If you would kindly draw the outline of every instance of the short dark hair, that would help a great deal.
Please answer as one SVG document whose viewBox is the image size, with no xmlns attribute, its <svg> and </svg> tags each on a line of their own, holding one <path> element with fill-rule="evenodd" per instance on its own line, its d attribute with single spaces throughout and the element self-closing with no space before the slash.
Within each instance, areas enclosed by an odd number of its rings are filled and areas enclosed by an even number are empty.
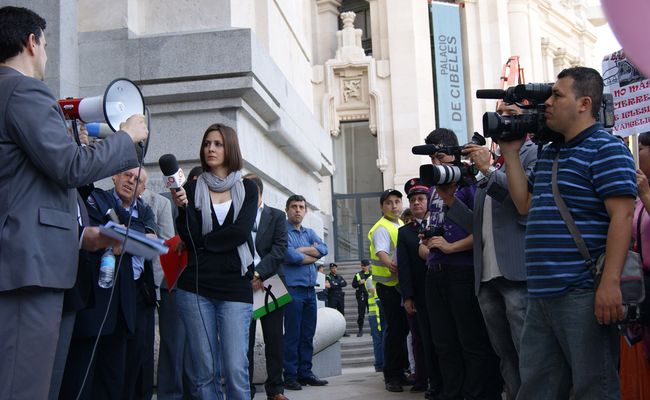
<svg viewBox="0 0 650 400">
<path fill-rule="evenodd" d="M 305 202 L 306 205 L 306 199 L 301 195 L 294 195 L 296 194 L 292 195 L 287 199 L 285 207 L 288 209 L 291 203 L 294 202 Z"/>
<path fill-rule="evenodd" d="M 573 79 L 572 90 L 576 98 L 585 97 L 591 98 L 592 102 L 591 113 L 594 118 L 598 119 L 602 101 L 604 84 L 600 74 L 596 69 L 585 67 L 573 67 L 562 70 L 559 74 L 557 78 L 560 79 L 569 77 Z"/>
<path fill-rule="evenodd" d="M 401 215 L 401 219 L 412 218 L 414 218 L 414 215 L 411 209 L 409 208 L 405 208 L 407 209 L 404 209 Z"/>
<path fill-rule="evenodd" d="M 640 134 L 639 133 L 638 140 L 639 144 L 646 146 L 650 146 L 650 132 L 644 132 Z"/>
<path fill-rule="evenodd" d="M 436 128 L 428 134 L 428 135 L 425 139 L 425 143 L 428 144 L 448 146 L 459 146 L 458 139 L 454 131 L 446 128 Z"/>
<path fill-rule="evenodd" d="M 30 35 L 34 34 L 37 43 L 39 43 L 43 32 L 46 28 L 46 21 L 36 13 L 26 8 L 9 6 L 0 8 L 0 63 L 4 63 L 9 59 L 16 56 L 22 52 L 26 46 Z"/>
<path fill-rule="evenodd" d="M 197 178 L 201 175 L 203 171 L 203 167 L 201 166 L 196 166 L 191 169 L 189 174 L 188 177 L 188 181 L 191 181 Z"/>
<path fill-rule="evenodd" d="M 224 149 L 224 161 L 229 173 L 243 169 L 243 158 L 239 146 L 237 134 L 233 128 L 222 124 L 217 123 L 209 126 L 206 130 L 202 138 L 200 155 L 201 165 L 204 171 L 210 171 L 210 167 L 206 164 L 203 147 L 208 134 L 214 131 L 218 131 L 223 135 Z"/>
<path fill-rule="evenodd" d="M 255 174 L 253 173 L 249 173 L 245 175 L 244 178 L 251 180 L 256 184 L 260 194 L 260 196 L 263 192 L 263 184 L 262 180 Z"/>
</svg>

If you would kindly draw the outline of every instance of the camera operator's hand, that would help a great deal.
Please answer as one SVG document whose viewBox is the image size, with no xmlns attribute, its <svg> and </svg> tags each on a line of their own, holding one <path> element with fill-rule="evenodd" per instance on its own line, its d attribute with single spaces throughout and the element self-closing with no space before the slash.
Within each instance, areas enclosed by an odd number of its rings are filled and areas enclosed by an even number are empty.
<svg viewBox="0 0 650 400">
<path fill-rule="evenodd" d="M 603 279 L 597 289 L 595 296 L 595 315 L 599 324 L 604 325 L 608 325 L 623 320 L 624 316 L 624 311 L 622 303 L 622 297 L 619 282 Z"/>
<path fill-rule="evenodd" d="M 436 186 L 436 192 L 447 206 L 451 206 L 455 200 L 455 195 L 457 188 L 457 183 L 448 183 L 450 184 Z"/>
<path fill-rule="evenodd" d="M 147 139 L 148 135 L 148 129 L 145 122 L 145 116 L 140 114 L 135 114 L 130 116 L 126 121 L 120 124 L 120 129 L 130 135 L 132 141 L 136 144 L 142 141 Z"/>
<path fill-rule="evenodd" d="M 467 144 L 463 150 L 463 154 L 467 156 L 476 166 L 479 171 L 485 174 L 488 170 L 492 163 L 491 155 L 489 151 L 486 147 L 473 144 Z"/>
<path fill-rule="evenodd" d="M 520 150 L 526 140 L 526 135 L 520 139 L 511 141 L 499 141 L 499 146 L 502 154 L 506 157 L 509 155 L 513 155 L 518 158 Z"/>
<path fill-rule="evenodd" d="M 437 249 L 446 254 L 454 253 L 453 245 L 448 242 L 441 236 L 434 236 L 427 241 L 427 246 L 431 249 Z"/>
</svg>

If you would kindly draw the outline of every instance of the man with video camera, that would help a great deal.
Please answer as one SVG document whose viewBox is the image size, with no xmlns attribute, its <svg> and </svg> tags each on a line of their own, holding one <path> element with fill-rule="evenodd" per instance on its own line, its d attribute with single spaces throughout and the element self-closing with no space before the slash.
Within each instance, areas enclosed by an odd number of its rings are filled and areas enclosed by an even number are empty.
<svg viewBox="0 0 650 400">
<path fill-rule="evenodd" d="M 524 254 L 524 241 L 526 225 L 526 217 L 519 214 L 508 193 L 504 162 L 502 154 L 491 163 L 491 154 L 487 147 L 469 143 L 463 148 L 463 152 L 480 172 L 478 179 L 473 211 L 460 201 L 453 201 L 447 204 L 449 208 L 447 214 L 450 219 L 456 221 L 473 234 L 474 238 L 473 252 L 474 258 L 474 287 L 493 348 L 501 360 L 501 371 L 510 399 L 516 398 L 521 382 L 519 371 L 519 347 L 527 303 L 527 292 Z M 530 140 L 526 140 L 519 152 L 519 158 L 527 173 L 532 172 L 537 158 L 537 148 Z M 522 115 L 522 110 L 515 105 L 501 102 L 497 110 L 497 114 L 505 116 Z"/>
<path fill-rule="evenodd" d="M 430 194 L 428 230 L 434 234 L 430 238 L 428 233 L 423 234 L 421 250 L 427 258 L 426 288 L 425 295 L 432 337 L 442 376 L 442 397 L 451 399 L 466 398 L 501 399 L 501 380 L 498 367 L 498 360 L 491 346 L 478 302 L 474 293 L 474 272 L 472 251 L 473 239 L 472 233 L 448 217 L 445 203 L 462 202 L 468 208 L 472 210 L 476 189 L 474 184 L 449 183 L 433 187 Z M 438 127 L 425 138 L 428 145 L 437 145 L 449 148 L 458 148 L 458 141 L 454 131 Z M 440 151 L 430 155 L 434 167 L 450 165 L 455 157 Z"/>
<path fill-rule="evenodd" d="M 551 95 L 545 102 L 545 122 L 547 127 L 561 135 L 563 140 L 556 140 L 543 150 L 531 175 L 527 178 L 518 155 L 523 139 L 499 143 L 505 159 L 509 192 L 520 214 L 528 216 L 526 235 L 526 260 L 529 300 L 522 336 L 520 358 L 522 384 L 518 395 L 518 399 L 567 399 L 573 387 L 573 399 L 615 399 L 620 397 L 617 364 L 619 344 L 615 324 L 624 318 L 620 286 L 620 275 L 630 242 L 630 229 L 636 193 L 635 169 L 631 154 L 621 141 L 603 130 L 597 119 L 603 95 L 603 80 L 596 70 L 582 66 L 562 70 L 553 86 Z M 559 192 L 576 224 L 592 257 L 598 257 L 606 250 L 604 270 L 599 286 L 595 288 L 592 272 L 579 251 L 556 204 L 551 183 L 554 160 L 558 164 L 557 180 Z"/>
</svg>

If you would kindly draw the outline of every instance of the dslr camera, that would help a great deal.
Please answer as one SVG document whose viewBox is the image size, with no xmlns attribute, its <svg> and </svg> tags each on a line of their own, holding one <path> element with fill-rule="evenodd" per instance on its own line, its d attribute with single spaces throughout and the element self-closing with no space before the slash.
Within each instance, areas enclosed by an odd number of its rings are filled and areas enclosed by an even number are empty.
<svg viewBox="0 0 650 400">
<path fill-rule="evenodd" d="M 417 231 L 418 235 L 423 235 L 423 239 L 428 239 L 435 236 L 444 236 L 445 231 L 443 227 L 441 226 L 433 226 L 428 224 L 424 226 L 420 226 Z"/>
<path fill-rule="evenodd" d="M 465 146 L 448 146 L 429 144 L 412 147 L 412 153 L 418 155 L 425 155 L 429 156 L 438 153 L 448 154 L 454 157 L 453 165 L 436 165 L 428 164 L 420 166 L 420 178 L 427 186 L 443 185 L 451 183 L 457 183 L 461 186 L 467 186 L 475 183 L 475 168 L 471 165 L 461 161 L 462 151 Z M 483 136 L 475 132 L 470 142 L 472 144 L 485 145 L 486 141 Z"/>
<path fill-rule="evenodd" d="M 483 127 L 484 135 L 495 140 L 507 142 L 521 139 L 528 134 L 532 134 L 531 140 L 535 143 L 542 145 L 563 138 L 560 134 L 552 130 L 546 126 L 544 113 L 546 107 L 544 103 L 552 94 L 552 83 L 532 83 L 528 84 L 521 84 L 504 90 L 494 89 L 485 89 L 477 90 L 476 97 L 480 99 L 502 99 L 507 104 L 515 104 L 525 112 L 520 115 L 502 116 L 495 112 L 486 112 L 483 116 Z M 608 93 L 604 93 L 598 120 L 607 128 L 614 127 L 614 115 L 613 96 Z"/>
</svg>

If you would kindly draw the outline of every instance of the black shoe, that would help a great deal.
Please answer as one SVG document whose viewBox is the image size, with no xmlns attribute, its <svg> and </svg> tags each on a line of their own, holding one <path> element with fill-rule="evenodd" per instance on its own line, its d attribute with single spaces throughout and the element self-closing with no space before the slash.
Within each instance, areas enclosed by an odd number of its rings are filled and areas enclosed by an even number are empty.
<svg viewBox="0 0 650 400">
<path fill-rule="evenodd" d="M 415 384 L 411 387 L 410 392 L 413 393 L 422 393 L 427 391 L 428 387 L 428 385 L 426 384 Z"/>
<path fill-rule="evenodd" d="M 344 337 L 348 337 L 351 336 L 347 333 L 344 333 L 343 336 Z"/>
<path fill-rule="evenodd" d="M 387 391 L 392 392 L 403 392 L 403 388 L 399 381 L 395 380 L 391 380 L 391 381 L 386 382 L 385 387 Z"/>
<path fill-rule="evenodd" d="M 440 394 L 438 390 L 434 390 L 430 389 L 426 391 L 424 396 L 426 400 L 439 400 L 440 398 Z"/>
<path fill-rule="evenodd" d="M 298 381 L 294 380 L 285 380 L 284 384 L 284 388 L 286 389 L 293 390 L 302 390 L 302 386 L 301 385 Z"/>
<path fill-rule="evenodd" d="M 400 378 L 398 378 L 398 381 L 401 385 L 406 386 L 412 386 L 414 383 L 414 379 L 415 381 L 413 374 L 407 375 L 409 376 L 404 375 Z"/>
<path fill-rule="evenodd" d="M 361 331 L 359 331 L 356 336 L 358 337 L 362 337 L 363 336 L 363 332 Z"/>
<path fill-rule="evenodd" d="M 324 386 L 328 384 L 328 382 L 329 381 L 320 379 L 314 375 L 311 376 L 306 378 L 298 378 L 298 383 L 304 386 L 310 385 L 313 386 Z"/>
<path fill-rule="evenodd" d="M 375 367 L 375 371 L 378 372 L 383 372 L 383 368 L 381 367 Z"/>
</svg>

